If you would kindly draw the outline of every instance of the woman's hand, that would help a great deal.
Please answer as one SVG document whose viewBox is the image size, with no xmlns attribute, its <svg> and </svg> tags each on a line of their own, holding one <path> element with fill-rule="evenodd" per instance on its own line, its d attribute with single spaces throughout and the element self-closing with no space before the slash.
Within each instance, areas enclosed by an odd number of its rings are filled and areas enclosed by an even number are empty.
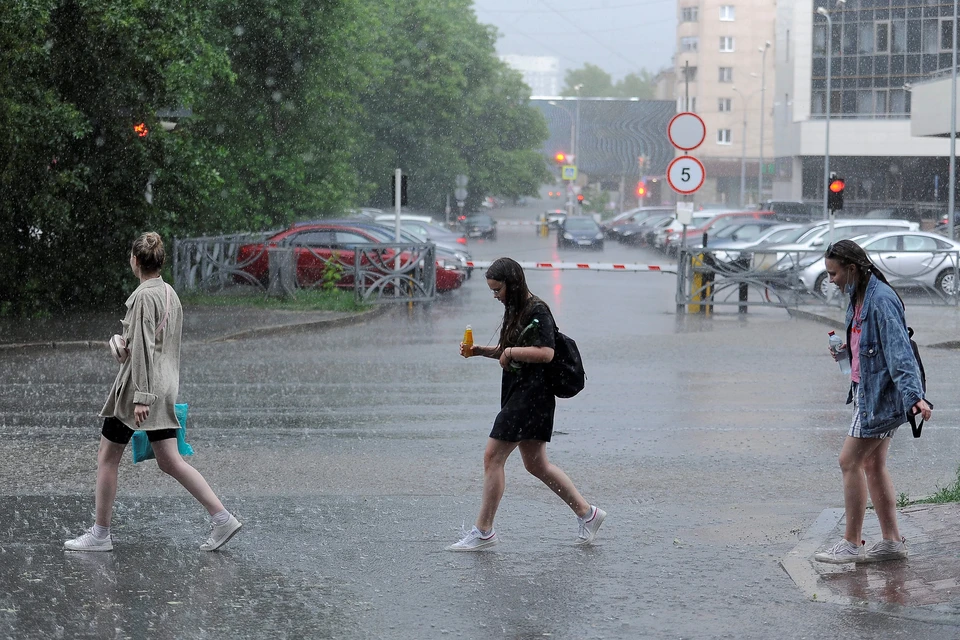
<svg viewBox="0 0 960 640">
<path fill-rule="evenodd" d="M 511 356 L 512 355 L 513 347 L 509 347 L 504 349 L 500 356 L 499 361 L 500 364 L 503 369 L 508 370 L 513 359 Z"/>
<path fill-rule="evenodd" d="M 912 413 L 915 415 L 921 415 L 923 420 L 926 421 L 930 420 L 932 413 L 932 409 L 926 401 L 921 399 L 912 408 Z"/>
<path fill-rule="evenodd" d="M 460 344 L 460 355 L 465 358 L 471 357 L 475 355 L 478 355 L 475 346 L 469 346 L 462 342 Z"/>
<path fill-rule="evenodd" d="M 835 352 L 831 349 L 827 349 L 833 359 L 838 362 L 841 357 L 846 357 L 846 353 L 847 345 L 844 343 L 839 346 Z"/>
<path fill-rule="evenodd" d="M 136 426 L 140 426 L 141 423 L 145 422 L 150 413 L 150 409 L 148 405 L 139 404 L 135 404 L 135 411 L 134 409 Z"/>
</svg>

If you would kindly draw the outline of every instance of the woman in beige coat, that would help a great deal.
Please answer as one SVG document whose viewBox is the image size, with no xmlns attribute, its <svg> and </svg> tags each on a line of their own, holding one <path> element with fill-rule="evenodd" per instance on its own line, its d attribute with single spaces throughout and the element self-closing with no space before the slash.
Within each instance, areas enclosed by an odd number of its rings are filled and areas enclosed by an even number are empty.
<svg viewBox="0 0 960 640">
<path fill-rule="evenodd" d="M 207 509 L 212 519 L 212 532 L 200 550 L 212 551 L 224 545 L 241 527 L 241 523 L 225 509 L 202 475 L 182 458 L 178 450 L 176 430 L 180 428 L 174 409 L 178 393 L 182 311 L 179 299 L 174 290 L 161 279 L 160 272 L 166 254 L 159 234 L 151 232 L 142 235 L 133 243 L 129 265 L 141 283 L 126 301 L 127 312 L 122 324 L 127 355 L 114 382 L 100 415 L 104 420 L 99 449 L 95 500 L 96 518 L 94 526 L 80 537 L 65 542 L 65 549 L 73 551 L 112 551 L 110 532 L 113 505 L 117 491 L 119 463 L 135 429 L 146 431 L 160 469 L 177 480 Z"/>
</svg>

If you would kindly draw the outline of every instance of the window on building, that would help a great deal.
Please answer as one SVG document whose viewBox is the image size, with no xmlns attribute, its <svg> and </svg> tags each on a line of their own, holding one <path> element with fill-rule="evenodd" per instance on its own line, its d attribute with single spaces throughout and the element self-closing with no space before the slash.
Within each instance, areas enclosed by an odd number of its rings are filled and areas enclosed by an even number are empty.
<svg viewBox="0 0 960 640">
<path fill-rule="evenodd" d="M 874 52 L 874 25 L 868 22 L 859 23 L 858 34 L 858 52 L 861 54 L 868 54 Z"/>
<path fill-rule="evenodd" d="M 922 25 L 922 49 L 923 53 L 938 53 L 939 49 L 939 25 L 937 19 L 924 19 Z"/>
<path fill-rule="evenodd" d="M 698 51 L 699 37 L 682 37 L 680 43 L 680 48 L 682 52 L 694 52 Z"/>
<path fill-rule="evenodd" d="M 690 97 L 687 102 L 682 96 L 677 98 L 677 108 L 678 112 L 696 112 L 696 96 Z"/>
<path fill-rule="evenodd" d="M 940 51 L 953 51 L 953 25 L 952 18 L 940 18 Z"/>
<path fill-rule="evenodd" d="M 825 24 L 814 25 L 813 34 L 813 51 L 815 56 L 826 56 L 826 50 L 827 32 Z"/>
<path fill-rule="evenodd" d="M 718 112 L 732 112 L 732 98 L 718 98 Z"/>
<path fill-rule="evenodd" d="M 729 36 L 720 36 L 720 46 L 719 50 L 722 52 L 731 52 L 735 51 L 734 42 L 734 38 Z"/>
<path fill-rule="evenodd" d="M 717 134 L 717 143 L 722 145 L 726 145 L 731 144 L 732 140 L 731 133 L 731 129 L 718 129 Z"/>
<path fill-rule="evenodd" d="M 720 21 L 735 21 L 735 7 L 731 5 L 723 5 L 719 7 Z"/>
<path fill-rule="evenodd" d="M 907 26 L 905 21 L 901 20 L 896 20 L 891 22 L 891 48 L 893 53 L 905 53 L 907 50 Z"/>
<path fill-rule="evenodd" d="M 875 51 L 879 53 L 884 53 L 889 52 L 890 46 L 890 22 L 886 21 L 881 21 L 875 23 Z"/>
<path fill-rule="evenodd" d="M 733 82 L 733 67 L 719 67 L 719 72 L 718 81 L 722 83 L 729 83 Z"/>
<path fill-rule="evenodd" d="M 685 75 L 685 79 L 691 81 L 696 80 L 698 67 L 694 66 L 686 66 L 683 67 Z"/>
<path fill-rule="evenodd" d="M 683 7 L 681 10 L 681 22 L 697 22 L 699 9 L 696 5 L 692 7 Z"/>
</svg>

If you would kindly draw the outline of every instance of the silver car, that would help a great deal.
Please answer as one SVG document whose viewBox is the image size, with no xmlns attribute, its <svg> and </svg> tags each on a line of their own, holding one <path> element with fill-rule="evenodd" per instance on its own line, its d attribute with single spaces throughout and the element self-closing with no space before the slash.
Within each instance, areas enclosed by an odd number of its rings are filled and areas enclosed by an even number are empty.
<svg viewBox="0 0 960 640">
<path fill-rule="evenodd" d="M 894 287 L 931 289 L 944 296 L 956 295 L 958 262 L 960 255 L 960 242 L 952 241 L 934 233 L 915 231 L 897 231 L 853 238 L 865 250 L 873 263 Z M 806 290 L 822 298 L 831 298 L 840 291 L 830 282 L 825 267 L 825 261 L 822 256 L 799 271 L 799 279 Z"/>
</svg>

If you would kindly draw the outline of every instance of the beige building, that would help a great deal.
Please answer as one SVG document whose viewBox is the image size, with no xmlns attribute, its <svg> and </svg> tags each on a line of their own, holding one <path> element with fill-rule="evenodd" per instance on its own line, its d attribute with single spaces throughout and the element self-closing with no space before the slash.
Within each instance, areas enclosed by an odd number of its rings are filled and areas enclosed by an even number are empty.
<svg viewBox="0 0 960 640">
<path fill-rule="evenodd" d="M 675 58 L 677 111 L 695 111 L 705 122 L 707 134 L 704 143 L 690 154 L 702 161 L 706 172 L 705 184 L 695 195 L 695 202 L 702 204 L 720 203 L 736 207 L 742 202 L 748 205 L 770 197 L 774 172 L 773 133 L 776 0 L 678 0 L 677 52 Z M 758 199 L 758 188 L 761 156 L 765 170 L 762 195 Z M 741 181 L 746 187 L 741 194 Z"/>
</svg>

